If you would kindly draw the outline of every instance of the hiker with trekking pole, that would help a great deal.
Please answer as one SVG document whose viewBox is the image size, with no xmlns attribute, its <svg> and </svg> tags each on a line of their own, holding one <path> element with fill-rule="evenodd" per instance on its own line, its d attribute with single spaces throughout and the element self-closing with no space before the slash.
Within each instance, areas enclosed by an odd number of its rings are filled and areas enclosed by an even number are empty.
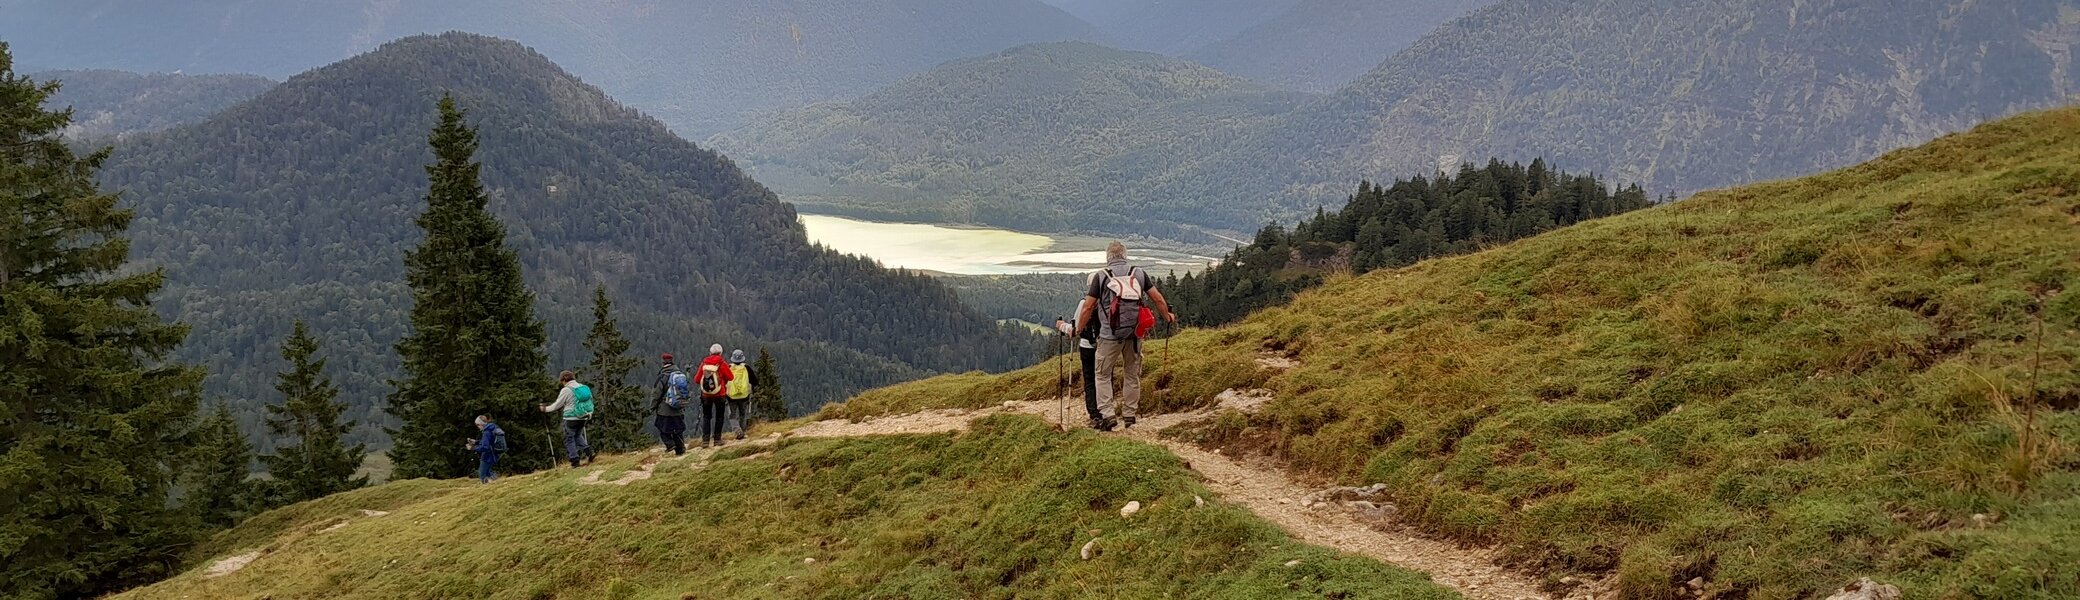
<svg viewBox="0 0 2080 600">
<path fill-rule="evenodd" d="M 551 404 L 540 405 L 539 409 L 545 413 L 561 412 L 563 428 L 563 440 L 567 458 L 572 468 L 579 468 L 581 460 L 588 464 L 596 460 L 596 454 L 586 437 L 586 427 L 595 414 L 595 405 L 592 391 L 588 386 L 576 381 L 574 372 L 566 370 L 559 374 L 560 389 L 556 400 Z"/>
<path fill-rule="evenodd" d="M 1097 329 L 1095 386 L 1103 431 L 1110 431 L 1115 424 L 1130 428 L 1136 423 L 1141 392 L 1142 361 L 1141 340 L 1152 334 L 1158 315 L 1173 324 L 1177 318 L 1156 286 L 1156 280 L 1145 271 L 1128 263 L 1125 246 L 1116 240 L 1106 248 L 1107 267 L 1092 274 L 1084 305 L 1078 315 L 1074 331 L 1080 336 L 1088 329 Z M 1113 386 L 1115 368 L 1123 371 L 1121 389 L 1115 394 Z"/>
<path fill-rule="evenodd" d="M 1073 314 L 1079 315 L 1079 320 L 1071 321 L 1058 317 L 1055 325 L 1063 343 L 1073 338 L 1079 358 L 1084 405 L 1092 428 L 1103 431 L 1111 429 L 1099 407 L 1095 377 L 1098 328 L 1087 328 L 1078 333 L 1077 324 L 1083 322 L 1081 318 L 1089 304 L 1088 298 L 1081 300 Z M 1059 389 L 1065 385 L 1060 363 L 1064 352 L 1057 352 L 1058 363 L 1058 394 L 1066 398 L 1066 390 Z M 1097 279 L 1098 274 L 1094 271 L 1086 281 L 1086 289 Z"/>
</svg>

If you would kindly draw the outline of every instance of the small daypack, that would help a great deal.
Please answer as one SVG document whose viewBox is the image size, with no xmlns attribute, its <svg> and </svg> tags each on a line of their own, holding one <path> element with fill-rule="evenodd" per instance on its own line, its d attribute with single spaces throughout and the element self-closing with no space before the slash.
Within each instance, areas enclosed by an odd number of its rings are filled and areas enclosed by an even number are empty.
<svg viewBox="0 0 2080 600">
<path fill-rule="evenodd" d="M 744 365 L 733 363 L 730 367 L 732 376 L 731 381 L 726 385 L 728 397 L 734 400 L 743 400 L 749 398 L 750 390 L 748 371 Z"/>
<path fill-rule="evenodd" d="M 506 434 L 501 427 L 493 431 L 492 449 L 498 454 L 504 454 L 508 452 L 509 448 Z"/>
<path fill-rule="evenodd" d="M 692 395 L 690 381 L 687 375 L 681 370 L 674 368 L 670 372 L 666 389 L 665 402 L 670 407 L 675 409 L 682 408 Z"/>
<path fill-rule="evenodd" d="M 566 419 L 591 419 L 595 411 L 595 405 L 593 392 L 589 386 L 581 383 L 573 389 L 573 405 L 564 415 Z"/>
<path fill-rule="evenodd" d="M 1103 325 L 1118 339 L 1139 339 L 1147 336 L 1155 324 L 1154 313 L 1145 304 L 1144 276 L 1138 267 L 1127 267 L 1124 275 L 1116 268 L 1105 270 L 1103 286 L 1107 297 L 1103 299 Z M 1129 337 L 1120 332 L 1132 332 Z"/>
<path fill-rule="evenodd" d="M 707 397 L 716 397 L 725 395 L 725 390 L 720 377 L 718 366 L 710 364 L 703 364 L 699 383 L 702 394 Z"/>
</svg>

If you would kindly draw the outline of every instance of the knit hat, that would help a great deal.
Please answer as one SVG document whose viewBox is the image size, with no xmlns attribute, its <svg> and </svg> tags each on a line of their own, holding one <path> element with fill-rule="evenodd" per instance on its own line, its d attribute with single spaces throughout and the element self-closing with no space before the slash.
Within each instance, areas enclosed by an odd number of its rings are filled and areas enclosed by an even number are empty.
<svg viewBox="0 0 2080 600">
<path fill-rule="evenodd" d="M 721 355 L 724 351 L 723 345 L 719 344 L 720 343 L 711 345 L 710 350 L 710 355 Z"/>
<path fill-rule="evenodd" d="M 674 361 L 674 355 L 668 352 L 662 354 L 660 358 L 662 362 L 669 363 Z"/>
<path fill-rule="evenodd" d="M 733 351 L 730 359 L 732 363 L 744 363 L 746 358 L 744 351 L 739 349 Z"/>
</svg>

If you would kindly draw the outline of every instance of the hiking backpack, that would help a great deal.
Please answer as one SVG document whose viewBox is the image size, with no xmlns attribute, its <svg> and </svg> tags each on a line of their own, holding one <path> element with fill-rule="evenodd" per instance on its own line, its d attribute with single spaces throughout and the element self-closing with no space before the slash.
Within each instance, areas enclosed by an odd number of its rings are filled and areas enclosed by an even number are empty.
<svg viewBox="0 0 2080 600">
<path fill-rule="evenodd" d="M 739 364 L 733 364 L 729 367 L 732 375 L 731 381 L 726 385 L 728 397 L 734 400 L 743 400 L 748 398 L 750 394 L 750 384 L 746 366 Z"/>
<path fill-rule="evenodd" d="M 724 395 L 725 389 L 721 381 L 718 366 L 710 364 L 703 364 L 699 382 L 701 393 L 707 397 L 715 397 Z"/>
<path fill-rule="evenodd" d="M 683 408 L 687 400 L 691 398 L 691 384 L 687 375 L 681 370 L 674 368 L 669 371 L 665 395 L 665 403 L 673 409 Z"/>
<path fill-rule="evenodd" d="M 1102 283 L 1105 294 L 1102 319 L 1105 326 L 1115 336 L 1120 336 L 1121 332 L 1132 331 L 1131 337 L 1121 339 L 1139 339 L 1147 336 L 1155 324 L 1153 311 L 1146 306 L 1144 298 L 1145 289 L 1143 272 L 1135 267 L 1128 267 L 1123 275 L 1116 268 L 1107 269 L 1102 275 L 1106 278 Z"/>
<path fill-rule="evenodd" d="M 498 454 L 506 454 L 509 449 L 506 433 L 501 428 L 493 430 L 492 447 L 493 451 Z"/>
<path fill-rule="evenodd" d="M 589 386 L 581 383 L 573 389 L 573 405 L 565 414 L 565 418 L 591 419 L 595 411 L 595 405 L 593 392 Z"/>
</svg>

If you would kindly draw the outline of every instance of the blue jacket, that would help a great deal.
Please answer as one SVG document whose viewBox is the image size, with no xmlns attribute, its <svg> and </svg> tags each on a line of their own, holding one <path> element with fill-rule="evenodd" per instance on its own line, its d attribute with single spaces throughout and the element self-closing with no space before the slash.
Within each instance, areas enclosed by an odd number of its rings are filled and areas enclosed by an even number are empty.
<svg viewBox="0 0 2080 600">
<path fill-rule="evenodd" d="M 495 438 L 503 432 L 496 423 L 491 423 L 486 425 L 482 430 L 481 436 L 476 447 L 476 452 L 481 455 L 497 455 L 495 443 Z"/>
</svg>

